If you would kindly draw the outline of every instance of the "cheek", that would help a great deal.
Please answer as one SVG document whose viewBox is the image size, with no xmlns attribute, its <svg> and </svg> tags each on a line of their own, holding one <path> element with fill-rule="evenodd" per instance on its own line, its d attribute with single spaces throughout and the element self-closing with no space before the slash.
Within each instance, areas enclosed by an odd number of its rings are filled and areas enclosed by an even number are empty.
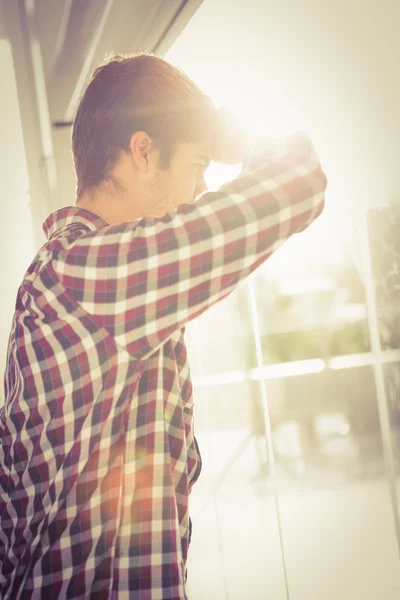
<svg viewBox="0 0 400 600">
<path fill-rule="evenodd" d="M 196 168 L 189 164 L 180 164 L 178 168 L 172 169 L 171 176 L 170 204 L 176 206 L 183 203 L 192 203 L 195 199 L 204 189 L 204 179 L 201 172 Z"/>
<path fill-rule="evenodd" d="M 168 190 L 168 197 L 167 201 L 169 210 L 173 210 L 181 204 L 185 204 L 192 203 L 195 190 L 195 182 L 193 178 L 188 177 L 187 174 L 175 177 L 171 180 L 171 184 Z"/>
<path fill-rule="evenodd" d="M 194 196 L 197 184 L 195 175 L 190 172 L 182 173 L 180 178 L 176 183 L 177 190 L 179 195 L 180 202 L 189 203 L 193 201 Z"/>
</svg>

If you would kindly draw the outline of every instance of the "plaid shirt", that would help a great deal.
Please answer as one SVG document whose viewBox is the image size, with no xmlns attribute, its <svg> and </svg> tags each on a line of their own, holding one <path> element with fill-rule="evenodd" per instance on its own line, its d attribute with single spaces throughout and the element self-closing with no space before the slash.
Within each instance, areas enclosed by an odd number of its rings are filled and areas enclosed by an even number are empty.
<svg viewBox="0 0 400 600">
<path fill-rule="evenodd" d="M 71 206 L 52 213 L 43 225 L 48 239 L 29 268 L 19 289 L 9 342 L 5 386 L 5 404 L 0 413 L 0 522 L 0 594 L 2 598 L 179 600 L 185 599 L 185 567 L 189 542 L 188 496 L 202 465 L 193 431 L 193 395 L 184 337 L 184 325 L 233 291 L 236 285 L 262 263 L 294 233 L 303 230 L 322 212 L 326 180 L 309 140 L 299 134 L 278 145 L 270 144 L 253 161 L 254 170 L 190 205 L 183 204 L 173 213 L 112 226 L 88 211 Z"/>
</svg>

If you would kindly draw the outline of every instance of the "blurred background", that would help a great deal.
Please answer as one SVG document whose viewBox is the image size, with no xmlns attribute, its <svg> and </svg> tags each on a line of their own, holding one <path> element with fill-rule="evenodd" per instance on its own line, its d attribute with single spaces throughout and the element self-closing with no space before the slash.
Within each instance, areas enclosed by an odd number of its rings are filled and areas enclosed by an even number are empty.
<svg viewBox="0 0 400 600">
<path fill-rule="evenodd" d="M 398 70 L 400 5 L 397 0 L 302 0 L 185 0 L 0 0 L 0 172 L 2 181 L 0 235 L 2 253 L 1 278 L 0 362 L 4 369 L 7 342 L 17 289 L 29 263 L 44 240 L 40 225 L 50 211 L 75 202 L 75 179 L 70 150 L 70 126 L 76 105 L 93 68 L 110 52 L 152 51 L 183 69 L 220 105 L 228 105 L 257 133 L 275 137 L 301 129 L 311 135 L 329 179 L 326 212 L 307 232 L 294 237 L 232 295 L 186 327 L 195 394 L 196 432 L 203 455 L 203 474 L 191 497 L 193 538 L 188 567 L 190 600 L 289 600 L 393 600 L 400 597 L 400 190 L 397 147 L 400 136 L 400 75 Z M 206 176 L 210 190 L 238 175 L 239 168 L 212 164 Z"/>
</svg>

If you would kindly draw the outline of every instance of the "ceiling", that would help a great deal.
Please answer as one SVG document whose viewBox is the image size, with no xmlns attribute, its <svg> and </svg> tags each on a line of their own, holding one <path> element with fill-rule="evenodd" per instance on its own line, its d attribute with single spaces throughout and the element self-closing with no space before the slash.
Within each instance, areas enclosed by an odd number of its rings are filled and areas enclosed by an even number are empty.
<svg viewBox="0 0 400 600">
<path fill-rule="evenodd" d="M 166 52 L 184 28 L 203 0 L 25 0 L 23 6 L 27 12 L 27 20 L 30 38 L 39 41 L 41 57 L 41 69 L 45 80 L 48 107 L 51 121 L 60 125 L 72 120 L 77 104 L 91 71 L 110 53 L 127 53 L 145 51 L 161 55 Z"/>
</svg>

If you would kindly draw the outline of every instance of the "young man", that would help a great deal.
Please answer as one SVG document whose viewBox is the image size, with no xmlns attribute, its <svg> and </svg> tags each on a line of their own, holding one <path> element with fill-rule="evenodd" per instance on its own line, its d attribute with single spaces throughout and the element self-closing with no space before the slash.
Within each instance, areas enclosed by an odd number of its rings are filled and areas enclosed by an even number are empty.
<svg viewBox="0 0 400 600">
<path fill-rule="evenodd" d="M 77 202 L 50 215 L 44 225 L 48 240 L 29 268 L 19 290 L 9 344 L 5 385 L 6 401 L 0 415 L 0 519 L 0 591 L 3 598 L 185 600 L 185 568 L 190 537 L 188 496 L 202 466 L 193 428 L 193 397 L 184 339 L 184 325 L 227 295 L 292 235 L 304 229 L 322 212 L 326 180 L 310 142 L 300 133 L 279 144 L 263 143 L 254 149 L 252 172 L 222 187 L 217 193 L 205 194 L 204 173 L 211 158 L 223 162 L 243 161 L 247 149 L 244 137 L 235 132 L 207 98 L 186 76 L 163 60 L 147 55 L 116 57 L 95 71 L 77 110 L 73 131 L 73 151 L 78 181 Z"/>
</svg>

